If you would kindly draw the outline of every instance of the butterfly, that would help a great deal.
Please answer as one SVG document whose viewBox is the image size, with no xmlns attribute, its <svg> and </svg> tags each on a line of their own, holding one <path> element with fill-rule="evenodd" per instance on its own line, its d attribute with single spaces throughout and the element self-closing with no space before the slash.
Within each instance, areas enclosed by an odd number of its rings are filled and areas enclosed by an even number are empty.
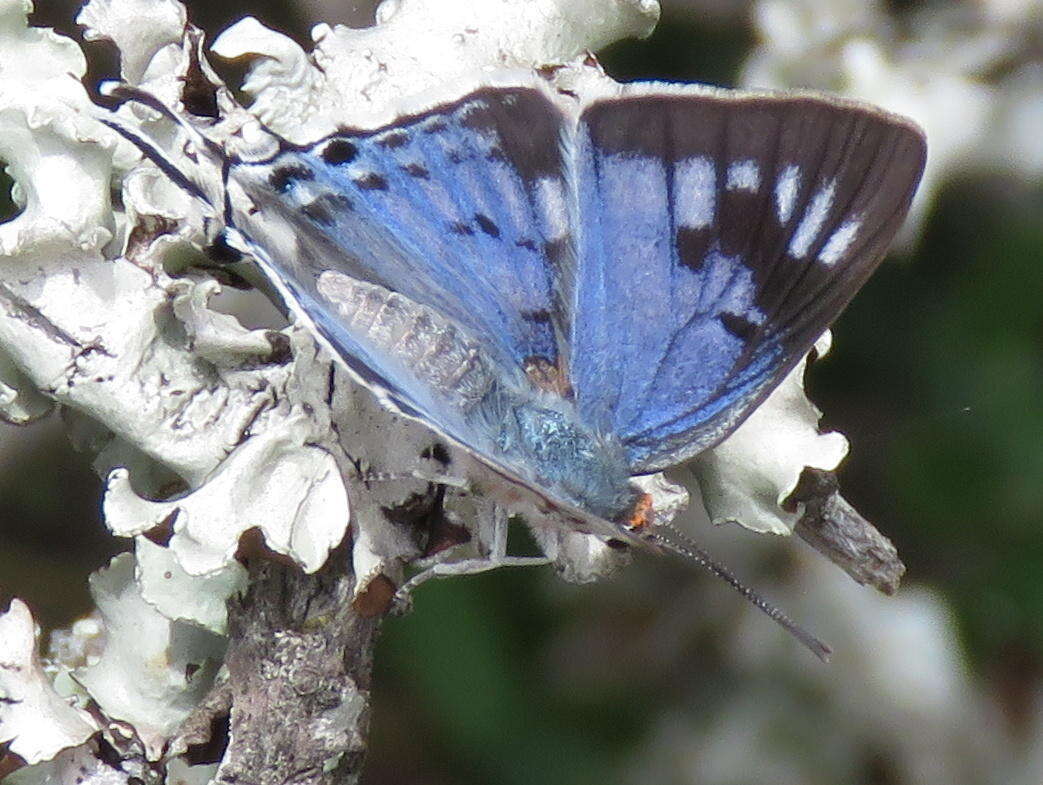
<svg viewBox="0 0 1043 785">
<path fill-rule="evenodd" d="M 607 538 L 664 543 L 652 523 L 651 499 L 631 479 L 675 466 L 721 442 L 736 429 L 796 365 L 874 270 L 905 217 L 925 163 L 924 134 L 910 121 L 869 105 L 813 93 L 750 93 L 691 85 L 632 83 L 616 94 L 584 101 L 558 93 L 537 79 L 480 86 L 373 129 L 344 128 L 304 145 L 278 138 L 256 155 L 215 148 L 223 169 L 224 223 L 233 245 L 249 251 L 293 311 L 356 377 L 395 411 L 420 421 L 518 490 L 585 530 Z M 209 200 L 190 179 L 139 137 L 134 143 L 186 188 Z M 149 102 L 149 97 L 125 91 L 123 97 Z"/>
</svg>

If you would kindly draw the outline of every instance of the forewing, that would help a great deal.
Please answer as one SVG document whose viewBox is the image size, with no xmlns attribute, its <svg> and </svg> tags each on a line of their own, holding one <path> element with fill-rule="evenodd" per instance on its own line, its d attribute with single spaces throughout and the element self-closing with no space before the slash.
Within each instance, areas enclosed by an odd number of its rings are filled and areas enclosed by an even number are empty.
<svg viewBox="0 0 1043 785">
<path fill-rule="evenodd" d="M 572 332 L 572 381 L 583 418 L 622 439 L 634 472 L 656 470 L 688 458 L 725 438 L 775 386 L 840 312 L 875 267 L 905 216 L 925 161 L 923 135 L 908 122 L 866 106 L 815 96 L 751 95 L 718 90 L 659 90 L 654 88 L 591 104 L 580 117 L 575 153 L 578 206 L 578 264 Z"/>
<path fill-rule="evenodd" d="M 558 293 L 567 289 L 572 270 L 560 139 L 564 116 L 542 90 L 529 87 L 487 87 L 372 132 L 340 132 L 304 148 L 286 147 L 268 160 L 234 165 L 229 176 L 245 193 L 247 204 L 232 221 L 255 243 L 266 248 L 278 273 L 307 297 L 313 294 L 318 276 L 330 269 L 399 293 L 463 325 L 504 372 L 559 374 L 567 359 L 563 351 L 566 315 Z"/>
</svg>

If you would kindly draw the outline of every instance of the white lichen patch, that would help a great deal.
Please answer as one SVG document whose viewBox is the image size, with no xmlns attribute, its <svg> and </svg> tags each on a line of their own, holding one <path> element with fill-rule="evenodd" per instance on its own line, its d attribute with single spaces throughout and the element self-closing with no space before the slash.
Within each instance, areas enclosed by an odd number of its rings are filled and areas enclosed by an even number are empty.
<svg viewBox="0 0 1043 785">
<path fill-rule="evenodd" d="M 7 358 L 4 354 L 0 353 L 0 419 L 16 425 L 26 425 L 48 415 L 54 409 L 54 402 L 42 394 L 16 365 Z"/>
<path fill-rule="evenodd" d="M 31 765 L 50 760 L 62 750 L 83 744 L 99 728 L 88 713 L 73 706 L 56 692 L 43 668 L 38 652 L 35 624 L 27 606 L 15 598 L 6 613 L 0 615 L 0 744 L 8 744 L 10 751 L 18 755 Z"/>
<path fill-rule="evenodd" d="M 76 20 L 85 30 L 86 41 L 109 40 L 116 45 L 121 57 L 121 70 L 125 78 L 136 85 L 145 80 L 159 53 L 169 47 L 179 50 L 187 19 L 185 6 L 176 0 L 92 0 L 85 4 Z"/>
<path fill-rule="evenodd" d="M 74 107 L 87 109 L 91 104 L 79 80 L 87 70 L 84 58 L 77 44 L 48 30 L 27 27 L 26 16 L 32 5 L 22 0 L 1 0 L 0 5 L 0 63 L 0 157 L 16 182 L 12 196 L 22 212 L 14 219 L 0 225 L 0 257 L 27 251 L 34 246 L 48 258 L 67 246 L 70 251 L 88 252 L 102 246 L 111 236 L 112 216 L 107 189 L 98 186 L 107 181 L 111 168 L 110 134 L 100 132 L 96 124 L 70 110 Z"/>
<path fill-rule="evenodd" d="M 396 582 L 422 547 L 408 526 L 391 525 L 383 511 L 429 492 L 432 482 L 448 485 L 447 507 L 470 532 L 471 541 L 430 557 L 428 562 L 481 559 L 504 533 L 475 501 L 452 489 L 468 485 L 470 464 L 456 455 L 447 463 L 423 457 L 434 439 L 422 425 L 394 418 L 348 380 L 300 326 L 280 331 L 291 352 L 276 352 L 270 332 L 248 329 L 210 306 L 218 287 L 201 273 L 175 279 L 165 272 L 164 255 L 174 246 L 211 240 L 215 216 L 102 124 L 82 85 L 84 57 L 72 41 L 26 25 L 27 2 L 0 0 L 0 156 L 15 180 L 19 216 L 0 226 L 0 417 L 26 422 L 61 404 L 78 443 L 96 452 L 95 466 L 108 478 L 103 512 L 111 532 L 136 538 L 138 554 L 121 556 L 91 581 L 105 629 L 90 640 L 105 647 L 74 674 L 104 715 L 133 729 L 153 758 L 205 691 L 222 654 L 226 600 L 243 586 L 244 571 L 235 559 L 247 531 L 259 531 L 267 548 L 314 572 L 349 534 L 358 592 L 381 573 Z M 617 90 L 583 55 L 619 38 L 649 34 L 660 12 L 655 0 L 504 0 L 493 5 L 402 0 L 384 3 L 371 30 L 315 27 L 313 53 L 247 17 L 213 44 L 218 56 L 253 59 L 245 90 L 255 98 L 250 110 L 277 131 L 302 142 L 336 125 L 382 122 L 438 93 L 461 92 L 506 70 L 567 63 L 556 78 L 587 97 Z M 737 520 L 759 531 L 789 532 L 796 517 L 781 508 L 805 465 L 833 469 L 847 448 L 842 436 L 816 434 L 818 414 L 803 395 L 801 366 L 731 438 L 694 464 L 713 520 Z M 193 43 L 184 38 L 186 11 L 175 0 L 90 0 L 78 18 L 90 39 L 111 39 L 120 51 L 123 78 L 175 106 Z M 617 568 L 624 557 L 599 539 L 561 526 L 538 529 L 539 543 L 570 580 L 591 580 Z M 118 112 L 210 192 L 221 173 L 189 150 L 190 136 L 153 111 L 127 105 Z M 53 746 L 44 745 L 26 713 L 3 725 L 22 746 L 11 748 L 32 763 L 83 741 L 82 716 L 71 709 Z M 658 476 L 644 480 L 662 521 L 673 517 L 687 494 Z M 0 641 L 27 663 L 35 657 L 25 616 L 14 607 L 0 622 L 20 627 Z M 230 109 L 229 119 L 208 130 L 250 140 L 256 124 L 242 109 Z M 71 751 L 37 774 L 62 780 L 81 759 Z M 123 191 L 119 209 L 109 200 L 113 185 Z M 37 681 L 47 707 L 56 699 Z"/>
<path fill-rule="evenodd" d="M 396 116 L 405 106 L 414 106 L 426 94 L 445 94 L 457 85 L 479 82 L 504 69 L 528 70 L 545 65 L 571 62 L 616 40 L 649 35 L 659 18 L 658 0 L 615 0 L 607 2 L 584 0 L 557 0 L 536 4 L 515 0 L 493 3 L 447 3 L 436 0 L 396 0 L 380 5 L 376 27 L 360 29 L 320 24 L 311 31 L 316 47 L 309 55 L 287 37 L 263 27 L 257 20 L 248 17 L 226 30 L 214 43 L 214 53 L 227 58 L 252 57 L 255 61 L 243 88 L 255 98 L 251 107 L 270 127 L 297 142 L 320 136 L 339 124 L 378 124 Z"/>
<path fill-rule="evenodd" d="M 173 621 L 188 621 L 221 635 L 227 632 L 227 601 L 235 594 L 245 589 L 247 582 L 246 570 L 237 562 L 232 561 L 210 573 L 199 575 L 191 575 L 182 566 L 174 549 L 158 545 L 141 536 L 135 538 L 136 578 L 143 599 L 154 607 L 165 617 Z"/>
<path fill-rule="evenodd" d="M 158 760 L 167 741 L 210 686 L 223 657 L 225 643 L 223 638 L 192 624 L 169 620 L 143 598 L 135 581 L 135 564 L 132 554 L 121 554 L 108 567 L 91 577 L 91 591 L 104 622 L 106 642 L 99 660 L 76 673 L 76 678 L 85 686 L 107 717 L 130 724 L 143 744 L 150 760 Z"/>
<path fill-rule="evenodd" d="M 802 507 L 788 512 L 782 505 L 795 489 L 804 467 L 835 470 L 847 453 L 848 443 L 844 435 L 834 432 L 822 434 L 817 428 L 821 413 L 807 398 L 804 391 L 805 360 L 800 363 L 768 398 L 742 425 L 717 447 L 696 457 L 690 465 L 698 481 L 706 509 L 714 523 L 734 522 L 759 533 L 790 534 L 803 513 Z M 820 357 L 829 350 L 830 336 L 828 332 L 816 343 L 815 352 Z"/>
<path fill-rule="evenodd" d="M 174 314 L 184 326 L 190 342 L 190 349 L 201 357 L 218 366 L 233 367 L 242 363 L 247 356 L 264 357 L 272 353 L 273 346 L 264 330 L 246 330 L 234 316 L 216 311 L 208 307 L 209 300 L 221 291 L 220 285 L 214 280 L 205 280 L 197 284 L 186 280 L 172 282 L 168 290 L 173 295 L 172 306 Z"/>
<path fill-rule="evenodd" d="M 115 768 L 99 756 L 93 744 L 88 743 L 76 747 L 63 750 L 50 760 L 18 770 L 4 779 L 4 785 L 85 785 L 129 785 L 140 780 L 128 772 Z"/>
<path fill-rule="evenodd" d="M 263 534 L 269 549 L 294 557 L 308 573 L 322 566 L 328 553 L 344 537 L 349 517 L 347 495 L 337 462 L 323 449 L 303 445 L 295 436 L 295 423 L 288 421 L 285 431 L 269 430 L 247 439 L 227 457 L 200 488 L 174 501 L 154 502 L 140 498 L 131 487 L 127 470 L 117 470 L 108 478 L 104 506 L 106 521 L 114 533 L 123 536 L 137 535 L 172 520 L 173 532 L 169 546 L 190 575 L 208 575 L 224 569 L 233 560 L 244 532 L 255 528 Z"/>
</svg>

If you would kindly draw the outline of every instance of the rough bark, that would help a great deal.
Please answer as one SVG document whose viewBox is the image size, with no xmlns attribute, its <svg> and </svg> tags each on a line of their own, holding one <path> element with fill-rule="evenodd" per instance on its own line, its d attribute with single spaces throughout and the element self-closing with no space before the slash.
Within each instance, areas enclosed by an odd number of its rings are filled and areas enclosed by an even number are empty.
<svg viewBox="0 0 1043 785">
<path fill-rule="evenodd" d="M 346 549 L 337 550 L 321 570 L 310 575 L 293 566 L 266 560 L 250 564 L 250 586 L 244 596 L 230 603 L 227 681 L 215 689 L 214 700 L 207 702 L 209 717 L 197 712 L 184 727 L 180 741 L 185 749 L 200 751 L 208 725 L 211 735 L 227 715 L 227 743 L 214 781 L 224 783 L 327 785 L 358 782 L 366 749 L 373 650 L 381 617 L 353 607 L 351 599 L 355 580 Z"/>
<path fill-rule="evenodd" d="M 805 511 L 794 531 L 806 542 L 847 572 L 857 583 L 871 585 L 889 596 L 896 592 L 905 569 L 892 542 L 880 532 L 840 495 L 834 473 L 806 468 L 798 486 L 788 501 L 804 503 Z"/>
</svg>

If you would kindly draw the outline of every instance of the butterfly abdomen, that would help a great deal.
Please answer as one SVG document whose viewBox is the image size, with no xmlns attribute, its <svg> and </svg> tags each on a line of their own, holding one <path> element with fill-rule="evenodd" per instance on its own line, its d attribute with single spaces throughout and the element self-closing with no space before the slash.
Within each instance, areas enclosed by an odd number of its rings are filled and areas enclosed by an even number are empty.
<svg viewBox="0 0 1043 785">
<path fill-rule="evenodd" d="M 316 284 L 319 294 L 326 299 L 353 333 L 366 336 L 373 346 L 397 359 L 419 377 L 424 379 L 440 394 L 465 410 L 473 407 L 485 397 L 494 382 L 478 344 L 467 337 L 447 319 L 436 312 L 384 287 L 356 280 L 344 274 L 329 271 L 321 274 Z"/>
<path fill-rule="evenodd" d="M 480 346 L 450 320 L 400 294 L 334 271 L 326 271 L 317 278 L 317 295 L 326 300 L 346 329 L 397 361 L 411 374 L 422 380 L 473 422 L 486 422 L 485 430 L 497 433 L 496 444 L 488 444 L 489 457 L 505 465 L 529 467 L 532 474 L 519 479 L 552 492 L 552 496 L 608 519 L 616 519 L 628 508 L 633 494 L 622 448 L 608 449 L 602 440 L 580 422 L 572 402 L 530 389 L 518 379 L 495 378 Z"/>
</svg>

